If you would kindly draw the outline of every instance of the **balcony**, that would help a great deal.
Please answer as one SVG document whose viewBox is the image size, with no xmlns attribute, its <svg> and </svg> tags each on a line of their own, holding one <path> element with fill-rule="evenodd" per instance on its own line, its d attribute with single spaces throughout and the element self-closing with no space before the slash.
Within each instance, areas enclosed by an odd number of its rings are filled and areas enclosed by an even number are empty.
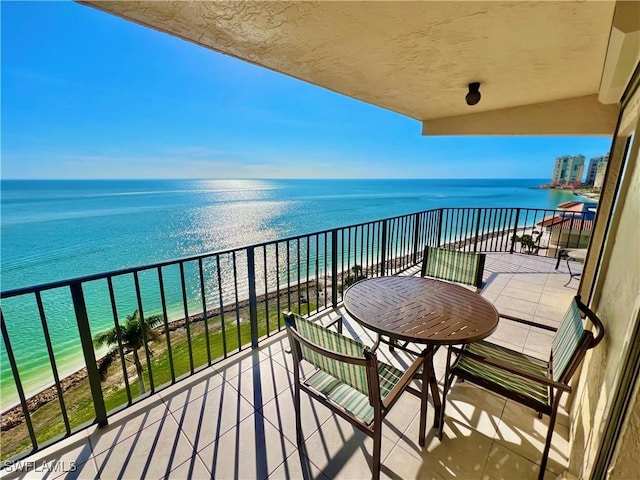
<svg viewBox="0 0 640 480">
<path fill-rule="evenodd" d="M 14 478 L 29 470 L 29 477 L 54 479 L 67 471 L 70 478 L 369 478 L 371 440 L 346 422 L 303 396 L 303 429 L 306 440 L 306 451 L 296 447 L 291 383 L 292 377 L 291 356 L 283 351 L 289 343 L 281 330 L 263 340 L 256 348 L 237 353 L 110 416 L 108 427 L 88 427 L 4 470 L 1 478 Z M 536 478 L 546 431 L 546 418 L 539 420 L 534 412 L 473 386 L 458 383 L 448 398 L 445 434 L 441 443 L 431 430 L 424 449 L 417 444 L 419 399 L 406 394 L 384 424 L 382 450 L 383 478 L 490 478 Z M 556 260 L 544 256 L 503 253 L 488 253 L 482 294 L 502 312 L 552 325 L 557 324 L 579 285 L 575 280 L 564 286 L 569 278 L 565 263 L 555 270 Z M 503 320 L 491 340 L 541 357 L 548 355 L 551 336 Z M 562 409 L 555 429 L 546 478 L 554 478 L 564 471 L 568 461 L 569 417 Z M 371 345 L 373 336 L 348 317 L 339 305 L 322 309 L 322 316 L 344 315 L 345 332 Z M 403 363 L 403 356 L 381 348 L 379 356 L 389 363 Z M 436 357 L 436 372 L 442 381 L 446 353 L 441 348 Z M 415 264 L 395 273 L 410 274 L 420 269 Z"/>
</svg>

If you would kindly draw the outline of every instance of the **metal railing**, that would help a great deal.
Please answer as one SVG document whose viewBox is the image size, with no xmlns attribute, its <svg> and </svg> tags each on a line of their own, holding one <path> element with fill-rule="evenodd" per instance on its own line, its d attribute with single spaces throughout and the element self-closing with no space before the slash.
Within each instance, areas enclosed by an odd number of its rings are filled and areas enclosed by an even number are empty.
<svg viewBox="0 0 640 480">
<path fill-rule="evenodd" d="M 257 347 L 260 339 L 282 331 L 281 311 L 288 310 L 308 315 L 336 307 L 341 301 L 343 288 L 360 278 L 398 274 L 420 263 L 425 246 L 438 246 L 476 252 L 511 252 L 555 256 L 559 248 L 587 246 L 593 222 L 588 215 L 552 210 L 512 208 L 449 208 L 431 210 L 252 245 L 245 247 L 2 292 L 1 316 L 3 381 L 14 388 L 15 406 L 3 405 L 2 458 L 23 457 L 90 424 L 106 425 L 110 414 L 244 349 Z M 47 366 L 49 387 L 35 394 L 26 390 L 22 374 L 32 365 Z M 132 347 L 120 326 L 136 311 L 143 337 L 154 332 L 152 347 L 146 340 Z M 61 361 L 80 350 L 84 358 L 80 369 L 70 375 L 62 374 Z M 94 336 L 105 329 L 115 332 L 110 352 L 95 347 Z M 35 330 L 27 346 L 11 339 L 26 329 Z M 118 364 L 105 379 L 106 358 Z M 141 360 L 132 368 L 132 355 L 142 350 Z M 144 319 L 159 318 L 159 326 L 152 328 Z M 45 347 L 34 353 L 34 346 L 41 339 Z"/>
</svg>

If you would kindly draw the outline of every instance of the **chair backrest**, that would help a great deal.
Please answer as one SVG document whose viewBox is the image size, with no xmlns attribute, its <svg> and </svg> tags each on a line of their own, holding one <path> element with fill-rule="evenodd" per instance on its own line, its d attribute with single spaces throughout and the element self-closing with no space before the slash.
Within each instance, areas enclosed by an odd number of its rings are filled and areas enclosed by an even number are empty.
<svg viewBox="0 0 640 480">
<path fill-rule="evenodd" d="M 424 251 L 423 261 L 421 275 L 445 280 L 474 286 L 479 289 L 482 288 L 482 280 L 486 255 L 472 252 L 462 252 L 448 249 L 432 247 L 427 246 Z"/>
<path fill-rule="evenodd" d="M 352 339 L 324 327 L 319 324 L 292 313 L 287 313 L 284 318 L 288 331 L 292 349 L 300 355 L 300 359 L 305 360 L 342 382 L 368 396 L 370 392 L 367 370 L 375 360 L 375 354 L 369 352 L 366 346 Z M 297 335 L 291 334 L 290 329 L 294 329 Z"/>
<path fill-rule="evenodd" d="M 554 380 L 563 383 L 567 383 L 581 362 L 587 350 L 598 344 L 604 335 L 604 327 L 597 316 L 581 302 L 580 297 L 576 295 L 565 315 L 552 341 L 551 359 L 552 376 Z M 583 316 L 589 318 L 598 330 L 596 338 L 590 330 L 584 329 L 584 323 Z"/>
</svg>

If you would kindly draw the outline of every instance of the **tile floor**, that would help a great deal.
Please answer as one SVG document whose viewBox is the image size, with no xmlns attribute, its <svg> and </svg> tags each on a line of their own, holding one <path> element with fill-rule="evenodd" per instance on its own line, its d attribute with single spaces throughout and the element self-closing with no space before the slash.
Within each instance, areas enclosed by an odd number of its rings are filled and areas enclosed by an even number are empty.
<svg viewBox="0 0 640 480">
<path fill-rule="evenodd" d="M 290 355 L 285 353 L 288 342 L 282 333 L 264 343 L 260 348 L 228 359 L 111 417 L 109 425 L 103 429 L 92 427 L 30 457 L 23 473 L 2 471 L 2 478 L 98 478 L 103 479 L 172 478 L 261 479 L 318 478 L 363 479 L 370 478 L 372 440 L 346 422 L 303 395 L 303 429 L 306 441 L 304 450 L 296 446 L 292 389 L 292 364 Z M 385 421 L 382 448 L 382 478 L 403 479 L 536 479 L 546 431 L 547 418 L 539 420 L 534 412 L 469 384 L 456 384 L 447 400 L 447 415 L 443 441 L 430 430 L 425 448 L 418 446 L 419 399 L 405 392 Z M 486 263 L 484 296 L 496 305 L 500 312 L 556 326 L 576 290 L 579 281 L 574 279 L 565 287 L 568 277 L 566 264 L 554 271 L 555 260 L 523 255 L 489 254 Z M 548 354 L 551 337 L 548 333 L 503 320 L 491 340 L 523 352 L 544 357 Z M 567 466 L 569 417 L 562 409 L 556 427 L 545 479 L 555 479 Z M 345 315 L 345 333 L 371 345 L 374 337 Z M 389 363 L 402 364 L 407 360 L 401 355 L 392 355 L 381 346 L 379 356 Z M 435 358 L 436 372 L 442 378 L 446 353 L 442 348 Z"/>
</svg>

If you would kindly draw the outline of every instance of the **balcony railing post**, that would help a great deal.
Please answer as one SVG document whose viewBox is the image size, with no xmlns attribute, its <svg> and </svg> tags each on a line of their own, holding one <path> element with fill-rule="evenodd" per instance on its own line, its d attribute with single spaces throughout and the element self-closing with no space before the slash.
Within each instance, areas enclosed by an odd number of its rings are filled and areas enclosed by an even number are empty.
<svg viewBox="0 0 640 480">
<path fill-rule="evenodd" d="M 16 388 L 20 401 L 27 428 L 32 445 L 32 450 L 34 451 L 38 449 L 38 444 L 36 435 L 29 410 L 27 401 L 20 377 L 16 361 L 10 341 L 9 335 L 1 308 L 0 310 L 0 325 L 2 336 L 4 342 L 6 354 L 8 358 Z"/>
<path fill-rule="evenodd" d="M 387 245 L 387 220 L 383 220 L 382 223 L 381 246 L 381 276 L 384 276 L 386 273 L 386 267 Z"/>
<path fill-rule="evenodd" d="M 248 285 L 249 291 L 249 312 L 251 336 L 251 344 L 252 348 L 257 348 L 258 344 L 258 338 L 257 305 L 255 277 L 255 251 L 253 246 L 247 248 Z"/>
<path fill-rule="evenodd" d="M 437 244 L 436 246 L 439 247 L 441 246 L 441 242 L 442 242 L 441 238 L 442 230 L 442 226 L 444 218 L 443 217 L 443 210 L 441 207 L 439 210 L 438 208 L 439 216 L 439 220 L 437 224 L 437 236 L 436 240 Z"/>
<path fill-rule="evenodd" d="M 419 213 L 415 213 L 414 228 L 413 251 L 413 260 L 414 266 L 418 261 L 419 239 L 419 232 L 420 220 L 423 214 Z"/>
<path fill-rule="evenodd" d="M 96 415 L 96 421 L 99 427 L 103 427 L 107 425 L 107 415 L 105 403 L 100 383 L 100 376 L 97 365 L 93 343 L 81 281 L 70 284 L 70 290 L 80 337 L 80 341 L 83 352 L 87 373 Z"/>
<path fill-rule="evenodd" d="M 337 307 L 338 301 L 338 230 L 335 229 L 331 231 L 331 283 L 332 305 L 333 308 Z"/>
<path fill-rule="evenodd" d="M 476 224 L 474 240 L 474 253 L 477 252 L 478 241 L 480 225 L 481 209 L 477 207 L 476 212 Z"/>
<path fill-rule="evenodd" d="M 508 253 L 512 254 L 514 253 L 515 245 L 515 238 L 517 234 L 518 225 L 520 212 L 520 209 L 517 209 L 516 212 L 513 234 L 511 236 L 511 241 L 510 252 Z"/>
</svg>

